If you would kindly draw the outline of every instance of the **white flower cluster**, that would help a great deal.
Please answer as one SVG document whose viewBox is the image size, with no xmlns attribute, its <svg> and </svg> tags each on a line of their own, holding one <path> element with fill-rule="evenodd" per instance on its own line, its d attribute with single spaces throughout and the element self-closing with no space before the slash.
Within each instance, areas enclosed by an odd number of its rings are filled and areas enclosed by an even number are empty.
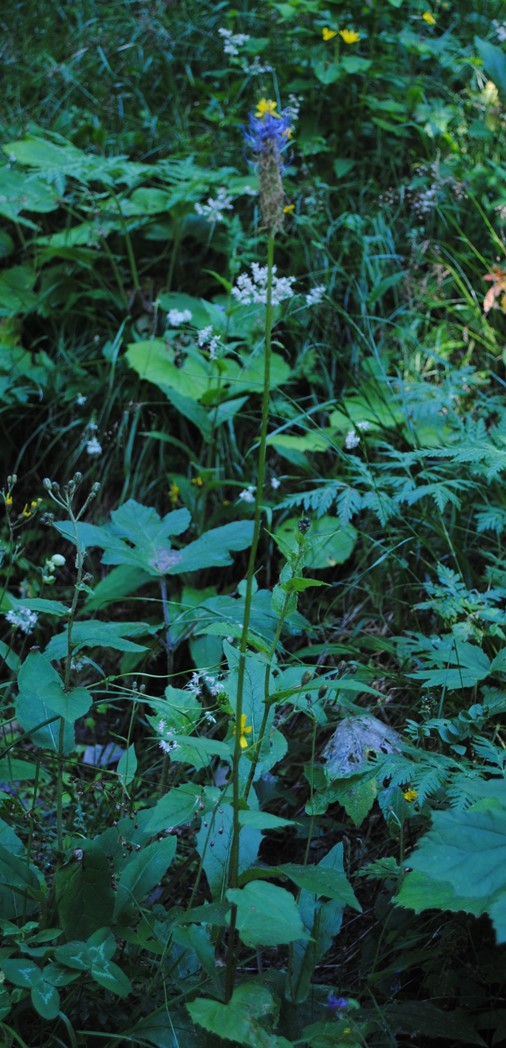
<svg viewBox="0 0 506 1048">
<path fill-rule="evenodd" d="M 88 439 L 86 445 L 86 449 L 87 453 L 91 456 L 100 456 L 103 450 L 101 445 L 95 434 Z"/>
<path fill-rule="evenodd" d="M 370 428 L 370 423 L 366 420 L 357 423 L 356 425 L 357 429 L 350 429 L 347 433 L 345 439 L 345 448 L 350 450 L 356 447 L 360 444 L 361 437 L 357 430 L 366 431 Z"/>
<path fill-rule="evenodd" d="M 204 684 L 212 696 L 215 697 L 223 691 L 222 687 L 218 679 L 209 674 L 207 674 L 203 671 L 197 671 L 192 673 L 190 680 L 185 688 L 195 694 L 201 693 Z M 210 718 L 205 715 L 207 720 Z"/>
<path fill-rule="evenodd" d="M 195 209 L 196 213 L 211 222 L 215 222 L 224 221 L 224 211 L 233 209 L 233 202 L 225 187 L 219 187 L 216 198 L 209 197 L 205 204 L 195 203 Z"/>
<path fill-rule="evenodd" d="M 305 297 L 306 304 L 309 306 L 317 305 L 321 302 L 326 291 L 325 285 L 318 285 L 313 288 L 310 291 Z"/>
<path fill-rule="evenodd" d="M 301 105 L 304 100 L 304 96 L 291 93 L 288 97 L 288 104 L 286 108 L 291 118 L 291 123 L 293 124 L 297 121 L 300 111 Z"/>
<path fill-rule="evenodd" d="M 241 69 L 251 77 L 252 77 L 273 72 L 273 66 L 267 63 L 261 63 L 258 55 L 256 55 L 253 61 L 245 61 L 241 62 Z"/>
<path fill-rule="evenodd" d="M 209 354 L 210 359 L 216 359 L 217 351 L 221 340 L 219 335 L 213 335 L 213 329 L 211 325 L 199 330 L 197 337 L 199 348 L 206 348 Z"/>
<path fill-rule="evenodd" d="M 27 608 L 22 607 L 15 610 L 8 611 L 5 616 L 7 622 L 14 627 L 20 629 L 23 633 L 28 634 L 32 632 L 38 620 L 37 613 Z"/>
<path fill-rule="evenodd" d="M 501 42 L 506 41 L 506 22 L 500 23 L 497 19 L 493 19 L 491 24 L 495 30 L 497 39 Z"/>
<path fill-rule="evenodd" d="M 176 750 L 180 749 L 180 744 L 173 738 L 174 734 L 173 729 L 167 727 L 166 721 L 164 719 L 160 719 L 156 725 L 156 729 L 160 735 L 165 736 L 159 740 L 159 747 L 167 754 Z"/>
<path fill-rule="evenodd" d="M 251 268 L 252 274 L 244 273 L 237 278 L 236 285 L 232 290 L 232 295 L 242 304 L 258 303 L 267 304 L 268 267 L 262 267 L 257 263 L 253 263 Z M 272 304 L 277 305 L 294 295 L 292 285 L 295 281 L 296 277 L 276 277 L 276 267 L 272 266 Z"/>
<path fill-rule="evenodd" d="M 190 323 L 192 319 L 192 312 L 188 309 L 182 310 L 172 309 L 168 311 L 167 318 L 168 325 L 171 327 L 177 327 L 185 323 Z"/>
<path fill-rule="evenodd" d="M 251 485 L 239 494 L 238 499 L 246 503 L 255 503 L 255 487 Z"/>
<path fill-rule="evenodd" d="M 251 37 L 247 34 L 234 34 L 231 30 L 224 28 L 218 28 L 218 34 L 223 38 L 223 50 L 226 55 L 238 56 L 239 50 Z"/>
</svg>

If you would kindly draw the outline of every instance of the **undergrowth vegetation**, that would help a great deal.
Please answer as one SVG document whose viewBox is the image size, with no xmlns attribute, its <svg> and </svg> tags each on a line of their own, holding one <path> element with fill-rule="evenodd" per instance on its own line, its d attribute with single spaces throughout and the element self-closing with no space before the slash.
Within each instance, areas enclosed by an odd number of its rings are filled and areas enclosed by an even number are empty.
<svg viewBox="0 0 506 1048">
<path fill-rule="evenodd" d="M 0 635 L 2 722 L 0 745 L 0 1044 L 6 1048 L 105 1046 L 299 1048 L 495 1045 L 506 1040 L 506 736 L 506 568 L 502 548 L 506 524 L 506 336 L 505 191 L 506 10 L 502 0 L 363 0 L 269 0 L 259 4 L 17 0 L 0 43 L 5 134 L 0 159 Z"/>
</svg>

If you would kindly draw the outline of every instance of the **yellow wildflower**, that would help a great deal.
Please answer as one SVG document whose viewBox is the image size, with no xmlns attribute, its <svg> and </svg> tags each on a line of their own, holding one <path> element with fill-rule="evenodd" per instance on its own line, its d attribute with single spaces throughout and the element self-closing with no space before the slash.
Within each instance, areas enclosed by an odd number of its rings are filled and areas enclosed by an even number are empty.
<svg viewBox="0 0 506 1048">
<path fill-rule="evenodd" d="M 21 517 L 27 519 L 33 515 L 36 511 L 41 501 L 40 497 L 39 499 L 33 500 L 32 499 L 30 503 L 26 503 L 21 513 Z"/>
<path fill-rule="evenodd" d="M 292 213 L 295 209 L 295 204 L 291 203 L 293 204 L 286 205 L 283 209 L 283 213 L 288 214 Z"/>
<path fill-rule="evenodd" d="M 13 502 L 13 500 L 12 496 L 9 492 L 5 497 L 5 505 L 8 507 L 12 506 Z"/>
<path fill-rule="evenodd" d="M 332 30 L 328 27 L 324 27 L 322 30 L 322 37 L 324 41 L 328 41 L 332 39 L 337 35 L 337 31 Z"/>
<path fill-rule="evenodd" d="M 360 40 L 360 34 L 352 30 L 349 29 L 339 30 L 339 35 L 340 35 L 344 43 L 348 45 L 354 44 Z"/>
<path fill-rule="evenodd" d="M 411 803 L 417 799 L 419 793 L 415 789 L 410 787 L 403 794 L 404 798 L 406 802 Z"/>
<path fill-rule="evenodd" d="M 193 485 L 199 488 L 201 488 L 204 484 L 204 480 L 201 475 L 196 476 L 198 477 L 192 478 L 191 483 Z"/>
<path fill-rule="evenodd" d="M 430 11 L 425 11 L 422 15 L 422 19 L 429 25 L 435 25 L 436 23 L 436 19 L 432 14 Z"/>
<path fill-rule="evenodd" d="M 252 726 L 247 726 L 247 717 L 245 714 L 241 714 L 241 722 L 239 736 L 239 742 L 241 749 L 245 749 L 249 746 L 245 736 L 253 731 Z M 236 733 L 236 726 L 233 730 L 233 735 L 237 734 Z"/>
<path fill-rule="evenodd" d="M 172 506 L 176 506 L 180 492 L 180 488 L 174 481 L 169 490 L 169 499 L 172 505 Z"/>
<path fill-rule="evenodd" d="M 255 115 L 257 119 L 262 119 L 267 114 L 275 118 L 280 119 L 280 115 L 275 111 L 277 107 L 277 103 L 271 99 L 261 98 L 257 105 L 257 107 Z"/>
</svg>

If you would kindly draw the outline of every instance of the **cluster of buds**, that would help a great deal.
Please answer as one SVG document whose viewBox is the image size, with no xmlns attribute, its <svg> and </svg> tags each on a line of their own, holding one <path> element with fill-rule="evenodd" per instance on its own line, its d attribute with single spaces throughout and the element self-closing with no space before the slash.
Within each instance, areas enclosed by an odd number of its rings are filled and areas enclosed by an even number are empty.
<svg viewBox="0 0 506 1048">
<path fill-rule="evenodd" d="M 55 554 L 50 558 L 46 559 L 42 573 L 42 581 L 49 585 L 53 585 L 55 581 L 55 572 L 58 567 L 62 567 L 65 563 L 65 557 L 60 554 Z"/>
<path fill-rule="evenodd" d="M 60 487 L 59 483 L 48 478 L 44 478 L 43 482 L 43 486 L 53 500 L 58 504 L 67 510 L 70 508 L 77 490 L 83 479 L 82 472 L 76 472 L 70 481 Z M 99 482 L 95 482 L 92 486 L 84 504 L 75 519 L 79 521 L 89 504 L 96 496 L 100 490 L 101 486 Z"/>
</svg>

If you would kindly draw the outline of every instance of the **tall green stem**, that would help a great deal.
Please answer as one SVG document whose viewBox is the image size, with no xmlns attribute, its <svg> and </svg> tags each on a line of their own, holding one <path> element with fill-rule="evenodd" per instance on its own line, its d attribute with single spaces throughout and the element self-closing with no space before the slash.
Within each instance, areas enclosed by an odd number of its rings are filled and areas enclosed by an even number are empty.
<svg viewBox="0 0 506 1048">
<path fill-rule="evenodd" d="M 270 404 L 271 343 L 273 315 L 272 298 L 274 248 L 274 233 L 270 233 L 268 241 L 267 250 L 267 274 L 263 391 L 261 425 L 259 445 L 253 536 L 248 563 L 244 612 L 242 631 L 240 640 L 236 706 L 236 729 L 232 768 L 233 820 L 228 882 L 230 888 L 237 888 L 239 871 L 239 850 L 240 828 L 239 821 L 240 799 L 240 785 L 239 766 L 242 752 L 240 743 L 246 661 L 257 552 L 261 529 L 262 505 L 265 474 L 267 434 Z M 232 994 L 235 980 L 235 945 L 236 907 L 234 906 L 231 914 L 226 979 L 226 999 L 229 1000 Z"/>
</svg>

